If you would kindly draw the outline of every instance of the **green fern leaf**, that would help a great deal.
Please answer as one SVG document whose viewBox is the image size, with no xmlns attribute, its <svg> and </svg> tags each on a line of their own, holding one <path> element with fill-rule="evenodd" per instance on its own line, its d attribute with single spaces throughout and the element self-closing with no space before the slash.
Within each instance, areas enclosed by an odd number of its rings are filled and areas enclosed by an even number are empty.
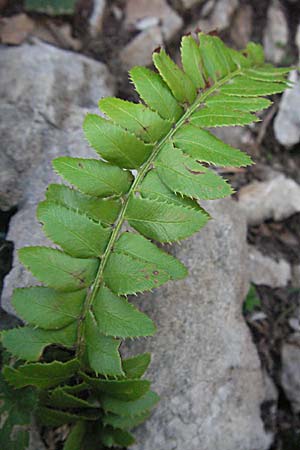
<svg viewBox="0 0 300 450">
<path fill-rule="evenodd" d="M 185 72 L 193 82 L 196 88 L 202 88 L 205 86 L 205 82 L 203 72 L 203 65 L 200 51 L 199 47 L 196 43 L 192 36 L 183 36 L 181 43 L 181 55 L 182 65 Z"/>
<path fill-rule="evenodd" d="M 63 185 L 52 184 L 47 188 L 46 195 L 46 200 L 59 204 L 87 216 L 94 220 L 102 223 L 107 226 L 112 225 L 118 217 L 121 207 L 121 203 L 119 199 L 106 198 L 102 199 L 87 195 Z"/>
<path fill-rule="evenodd" d="M 108 414 L 104 416 L 103 421 L 104 425 L 109 425 L 113 427 L 114 428 L 118 428 L 124 430 L 131 429 L 137 426 L 142 423 L 149 417 L 150 414 L 151 413 L 147 412 L 136 416 L 127 416 L 129 417 L 120 416 L 113 414 Z"/>
<path fill-rule="evenodd" d="M 197 161 L 210 163 L 219 166 L 227 166 L 238 167 L 250 165 L 252 162 L 249 156 L 225 143 L 207 131 L 194 126 L 190 124 L 187 124 L 177 131 L 173 139 L 174 144 L 190 156 Z"/>
<path fill-rule="evenodd" d="M 3 346 L 14 356 L 19 359 L 26 361 L 35 361 L 39 360 L 45 348 L 52 344 L 59 344 L 68 348 L 72 348 L 75 344 L 76 340 L 77 329 L 75 325 L 71 324 L 66 327 L 56 331 L 39 329 L 40 328 L 34 328 L 27 326 L 20 328 L 15 328 L 1 333 Z"/>
<path fill-rule="evenodd" d="M 179 149 L 175 148 L 171 145 L 166 145 L 162 151 L 159 158 L 156 163 L 158 169 L 158 173 L 160 177 L 169 188 L 178 193 L 198 199 L 212 199 L 225 197 L 233 192 L 231 188 L 225 181 L 225 180 L 217 175 L 212 171 L 201 165 Z"/>
<path fill-rule="evenodd" d="M 213 127 L 234 126 L 238 125 L 240 126 L 249 124 L 255 122 L 259 121 L 259 118 L 254 115 L 250 113 L 242 112 L 238 110 L 229 110 L 226 106 L 212 105 L 203 108 L 193 114 L 190 118 L 190 124 L 200 127 L 206 127 L 210 128 Z"/>
<path fill-rule="evenodd" d="M 109 162 L 117 165 L 117 166 L 129 169 L 135 169 L 139 168 L 141 164 L 145 162 L 150 155 L 153 147 L 149 144 L 146 144 L 133 135 L 117 126 L 110 121 L 106 120 L 95 114 L 88 114 L 85 119 L 83 126 L 86 137 L 92 147 L 105 159 Z"/>
<path fill-rule="evenodd" d="M 136 400 L 130 401 L 126 401 L 122 400 L 109 396 L 101 395 L 101 404 L 104 410 L 124 417 L 130 417 L 139 415 L 149 411 L 158 403 L 159 399 L 158 395 L 151 391 L 149 391 L 141 397 Z"/>
<path fill-rule="evenodd" d="M 119 126 L 130 131 L 147 143 L 153 143 L 157 141 L 169 131 L 171 127 L 171 122 L 163 119 L 155 112 L 152 111 L 144 105 L 130 102 L 116 98 L 107 97 L 99 101 L 99 106 L 102 111 Z"/>
<path fill-rule="evenodd" d="M 37 404 L 37 397 L 36 392 L 29 388 L 18 390 L 13 389 L 3 378 L 2 374 L 0 374 L 0 414 L 1 422 L 0 427 L 1 431 L 0 436 L 0 448 L 3 450 L 27 450 L 29 443 L 29 434 L 32 416 Z"/>
<path fill-rule="evenodd" d="M 243 52 L 243 54 L 245 54 L 249 60 L 250 64 L 254 66 L 259 66 L 263 65 L 265 60 L 264 51 L 262 45 L 254 43 L 255 42 L 249 42 L 246 47 L 246 48 Z"/>
<path fill-rule="evenodd" d="M 106 249 L 111 233 L 111 229 L 103 227 L 101 223 L 93 221 L 87 216 L 74 211 L 57 204 L 47 201 L 40 203 L 36 213 L 39 220 L 43 224 L 43 229 L 47 237 L 57 244 L 65 251 L 72 256 L 81 258 L 100 257 Z"/>
<path fill-rule="evenodd" d="M 78 421 L 73 427 L 71 431 L 68 436 L 63 448 L 63 450 L 82 450 L 82 446 L 84 438 L 86 431 L 86 426 L 85 422 L 81 421 Z"/>
<path fill-rule="evenodd" d="M 69 293 L 62 293 L 49 288 L 39 286 L 15 289 L 12 300 L 12 303 L 19 317 L 31 325 L 39 327 L 48 330 L 53 330 L 62 328 L 74 322 L 80 315 L 86 295 L 86 290 L 82 290 Z"/>
<path fill-rule="evenodd" d="M 150 364 L 151 360 L 151 354 L 149 353 L 144 353 L 130 358 L 124 359 L 122 363 L 124 372 L 125 372 L 127 378 L 138 378 L 142 377 L 148 368 Z"/>
<path fill-rule="evenodd" d="M 147 316 L 139 311 L 123 297 L 120 297 L 114 294 L 106 287 L 102 284 L 101 288 L 96 297 L 92 308 L 97 324 L 99 332 L 105 335 L 112 336 L 116 336 L 121 338 L 145 336 L 149 336 L 154 334 L 156 328 L 151 319 Z"/>
<path fill-rule="evenodd" d="M 84 374 L 82 374 L 84 380 L 91 386 L 101 395 L 106 394 L 113 398 L 118 399 L 124 401 L 130 401 L 138 399 L 148 392 L 151 383 L 147 380 L 136 379 L 116 380 L 107 380 L 96 378 L 92 378 Z"/>
<path fill-rule="evenodd" d="M 104 272 L 104 280 L 111 289 L 118 294 L 132 294 L 143 291 L 150 290 L 172 279 L 179 279 L 186 276 L 186 269 L 182 264 L 170 255 L 166 254 L 148 241 L 140 236 L 129 233 L 124 233 L 117 242 L 111 254 Z"/>
<path fill-rule="evenodd" d="M 221 93 L 232 96 L 251 97 L 255 97 L 269 95 L 283 92 L 286 89 L 287 85 L 286 83 L 278 82 L 268 82 L 253 80 L 249 78 L 243 77 L 237 77 L 230 83 L 225 85 L 220 89 Z"/>
<path fill-rule="evenodd" d="M 79 421 L 96 421 L 99 417 L 99 413 L 82 411 L 79 413 L 73 412 L 63 411 L 55 409 L 42 406 L 37 409 L 36 414 L 37 419 L 40 425 L 45 425 L 51 427 L 58 427 L 65 424 L 70 424 L 75 423 Z"/>
<path fill-rule="evenodd" d="M 132 227 L 150 239 L 154 239 L 160 242 L 172 242 L 186 238 L 202 228 L 208 222 L 208 216 L 201 210 L 196 210 L 192 208 L 171 204 L 170 203 L 132 197 L 130 200 L 126 213 L 126 217 Z"/>
<path fill-rule="evenodd" d="M 253 98 L 229 96 L 223 94 L 218 94 L 207 99 L 206 103 L 209 107 L 220 108 L 227 108 L 230 112 L 233 110 L 245 112 L 255 112 L 260 111 L 269 107 L 273 103 L 269 100 L 264 98 L 256 97 Z"/>
<path fill-rule="evenodd" d="M 121 195 L 125 193 L 129 190 L 132 179 L 132 175 L 128 171 L 124 171 L 117 167 L 98 160 L 67 157 L 60 157 L 53 160 L 53 166 L 56 172 L 67 181 L 78 188 L 83 193 L 99 197 L 105 197 L 113 195 Z"/>
<path fill-rule="evenodd" d="M 186 238 L 203 227 L 210 218 L 197 201 L 221 198 L 233 192 L 230 185 L 207 165 L 242 167 L 251 164 L 251 157 L 226 144 L 204 128 L 244 125 L 260 120 L 254 113 L 268 107 L 272 103 L 263 96 L 281 92 L 291 84 L 286 79 L 289 68 L 277 68 L 265 63 L 262 46 L 250 42 L 243 51 L 231 50 L 216 36 L 199 33 L 199 44 L 191 35 L 183 37 L 181 44 L 182 69 L 161 49 L 154 52 L 153 61 L 158 73 L 142 67 L 134 67 L 129 74 L 141 100 L 138 104 L 112 98 L 101 99 L 100 107 L 107 118 L 88 113 L 84 123 L 85 136 L 101 159 L 57 158 L 53 163 L 55 171 L 76 189 L 60 185 L 51 185 L 38 209 L 38 217 L 47 236 L 63 250 L 44 247 L 27 247 L 19 251 L 20 260 L 44 286 L 16 290 L 13 301 L 16 312 L 28 323 L 24 327 L 2 332 L 2 344 L 13 356 L 27 363 L 4 368 L 7 379 L 20 389 L 28 383 L 40 388 L 38 416 L 41 423 L 49 426 L 74 425 L 63 450 L 97 450 L 105 446 L 126 446 L 134 442 L 127 430 L 144 420 L 159 398 L 149 390 L 150 382 L 141 378 L 151 362 L 149 353 L 123 359 L 119 352 L 122 339 L 152 335 L 155 331 L 154 322 L 127 300 L 126 295 L 153 289 L 166 282 L 183 278 L 186 274 L 186 268 L 173 257 L 156 247 L 149 239 L 164 243 Z M 79 364 L 68 372 L 74 358 Z"/>
<path fill-rule="evenodd" d="M 244 75 L 245 73 L 246 77 L 254 80 L 270 82 L 286 82 L 285 77 L 284 75 L 288 73 L 293 69 L 291 68 L 272 68 L 274 67 L 269 68 L 268 66 L 264 66 L 264 67 L 254 69 L 250 69 L 244 70 Z"/>
<path fill-rule="evenodd" d="M 196 89 L 193 83 L 190 79 L 172 60 L 162 48 L 160 51 L 153 54 L 153 61 L 155 66 L 166 83 L 169 87 L 175 98 L 181 103 L 191 103 L 195 100 L 196 96 Z"/>
<path fill-rule="evenodd" d="M 154 111 L 158 113 L 163 118 L 171 121 L 172 122 L 177 121 L 183 113 L 183 108 L 179 105 L 166 84 L 158 74 L 144 67 L 135 67 L 130 70 L 130 76 L 133 83 L 142 100 Z"/>
<path fill-rule="evenodd" d="M 199 49 L 203 63 L 204 67 L 205 74 L 208 81 L 212 80 L 215 82 L 220 79 L 226 76 L 235 71 L 236 67 L 235 63 L 232 59 L 229 52 L 224 44 L 218 37 L 214 36 L 206 35 L 203 33 L 199 33 L 199 38 L 200 44 Z"/>
<path fill-rule="evenodd" d="M 146 176 L 140 186 L 140 192 L 142 197 L 163 202 L 174 203 L 180 206 L 191 207 L 199 211 L 199 205 L 193 200 L 189 198 L 185 198 L 172 192 L 161 180 L 156 170 L 151 170 Z"/>
<path fill-rule="evenodd" d="M 100 333 L 95 317 L 89 312 L 86 317 L 85 338 L 87 353 L 90 366 L 97 374 L 101 374 L 107 376 L 120 376 L 124 375 L 122 368 L 120 355 L 118 351 L 121 341 L 108 336 L 106 336 Z"/>
<path fill-rule="evenodd" d="M 57 408 L 59 407 L 65 409 L 72 408 L 76 409 L 80 408 L 85 409 L 93 409 L 93 408 L 97 409 L 97 407 L 90 402 L 82 399 L 71 394 L 65 391 L 63 387 L 58 387 L 54 389 L 44 403 L 48 406 L 52 406 Z"/>
<path fill-rule="evenodd" d="M 74 258 L 58 250 L 46 247 L 24 247 L 18 251 L 19 258 L 23 265 L 40 281 L 44 283 L 48 286 L 65 292 L 78 290 L 90 285 L 95 277 L 99 262 L 97 259 L 84 259 Z"/>
<path fill-rule="evenodd" d="M 75 374 L 79 368 L 79 364 L 78 360 L 74 359 L 64 363 L 57 361 L 48 364 L 42 363 L 33 363 L 20 366 L 16 369 L 8 366 L 4 367 L 3 374 L 6 380 L 17 388 L 22 388 L 26 386 L 33 386 L 44 389 L 55 386 L 65 381 Z"/>
<path fill-rule="evenodd" d="M 114 429 L 108 426 L 104 428 L 101 434 L 101 441 L 105 446 L 110 448 L 113 447 L 123 447 L 121 448 L 127 447 L 135 443 L 135 439 L 134 438 L 129 432 L 119 429 Z"/>
</svg>

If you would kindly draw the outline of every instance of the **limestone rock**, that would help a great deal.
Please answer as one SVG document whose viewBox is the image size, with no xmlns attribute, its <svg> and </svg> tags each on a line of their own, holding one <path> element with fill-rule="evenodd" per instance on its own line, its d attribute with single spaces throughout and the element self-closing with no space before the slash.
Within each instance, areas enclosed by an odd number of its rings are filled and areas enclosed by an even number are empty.
<svg viewBox="0 0 300 450">
<path fill-rule="evenodd" d="M 226 28 L 230 25 L 231 19 L 238 6 L 239 2 L 239 0 L 218 0 L 218 1 L 213 10 L 211 19 L 212 21 L 212 25 L 219 30 L 227 29 Z"/>
<path fill-rule="evenodd" d="M 187 32 L 191 32 L 198 28 L 207 33 L 215 29 L 221 31 L 228 28 L 231 22 L 232 17 L 238 6 L 240 0 L 219 0 L 214 4 L 208 1 L 207 8 L 205 4 L 201 12 L 201 16 L 200 20 L 196 23 L 187 28 Z"/>
<path fill-rule="evenodd" d="M 237 48 L 241 49 L 245 48 L 250 39 L 251 39 L 252 29 L 253 10 L 250 4 L 246 4 L 241 6 L 234 17 L 232 25 L 230 29 L 230 36 Z"/>
<path fill-rule="evenodd" d="M 101 34 L 103 24 L 105 8 L 106 6 L 106 0 L 93 0 L 93 9 L 90 17 L 89 18 L 89 28 L 90 34 L 92 37 L 96 37 L 100 32 Z"/>
<path fill-rule="evenodd" d="M 111 77 L 103 64 L 80 55 L 58 49 L 42 43 L 11 48 L 2 48 L 0 52 L 0 76 L 2 81 L 0 89 L 1 101 L 0 111 L 3 118 L 0 126 L 2 135 L 0 161 L 0 196 L 1 208 L 8 209 L 18 204 L 18 212 L 11 220 L 7 239 L 12 240 L 16 249 L 25 245 L 44 244 L 46 241 L 35 219 L 35 209 L 37 204 L 44 196 L 44 191 L 49 183 L 59 181 L 52 171 L 51 160 L 55 157 L 65 154 L 86 157 L 94 157 L 95 153 L 89 149 L 82 132 L 82 123 L 85 114 L 93 108 L 96 109 L 98 100 L 104 96 L 113 95 L 114 90 Z M 2 300 L 2 305 L 8 312 L 12 312 L 10 298 L 14 287 L 28 284 L 32 279 L 19 264 L 15 252 L 13 269 L 5 279 Z"/>
<path fill-rule="evenodd" d="M 279 107 L 279 111 L 274 120 L 274 128 L 275 136 L 279 143 L 287 147 L 290 147 L 296 144 L 300 141 L 300 78 L 296 71 L 290 73 L 289 79 L 296 84 L 291 88 L 286 90 L 282 96 Z"/>
<path fill-rule="evenodd" d="M 274 288 L 282 287 L 286 287 L 291 278 L 291 269 L 290 265 L 287 261 L 283 260 L 277 261 L 270 257 L 264 255 L 253 246 L 249 245 L 248 249 L 249 261 L 249 267 L 250 281 L 257 285 L 265 285 Z"/>
<path fill-rule="evenodd" d="M 136 65 L 150 65 L 152 62 L 152 53 L 154 49 L 163 44 L 163 39 L 162 35 L 161 30 L 158 26 L 153 26 L 142 31 L 131 41 L 123 48 L 120 54 L 120 58 L 124 66 L 127 70 Z"/>
<path fill-rule="evenodd" d="M 267 24 L 264 36 L 263 42 L 265 51 L 266 59 L 276 64 L 280 63 L 285 54 L 286 50 L 286 46 L 288 42 L 288 27 L 284 12 L 278 0 L 273 0 L 268 10 L 267 17 Z"/>
<path fill-rule="evenodd" d="M 297 28 L 296 36 L 295 41 L 298 48 L 298 56 L 300 61 L 300 23 Z"/>
<path fill-rule="evenodd" d="M 271 437 L 264 430 L 260 415 L 260 404 L 265 396 L 259 360 L 248 329 L 241 314 L 241 306 L 248 289 L 246 222 L 236 203 L 228 199 L 220 201 L 214 201 L 204 205 L 213 217 L 207 226 L 197 234 L 185 241 L 174 250 L 177 257 L 186 264 L 190 275 L 184 280 L 168 284 L 151 294 L 145 294 L 137 303 L 154 319 L 159 331 L 153 338 L 133 343 L 127 353 L 134 351 L 153 351 L 152 365 L 147 376 L 154 381 L 153 387 L 162 398 L 150 419 L 136 431 L 138 442 L 132 450 L 249 450 L 269 448 Z"/>
<path fill-rule="evenodd" d="M 292 286 L 295 288 L 300 288 L 300 264 L 293 266 L 292 271 Z"/>
<path fill-rule="evenodd" d="M 279 174 L 266 182 L 253 182 L 239 190 L 239 203 L 246 215 L 247 219 L 248 225 L 257 225 L 267 220 L 272 219 L 276 221 L 283 220 L 300 211 L 300 186 L 293 180 L 282 174 Z"/>
<path fill-rule="evenodd" d="M 199 5 L 199 4 L 203 3 L 204 0 L 181 0 L 182 5 L 185 9 L 189 9 L 195 6 L 195 5 Z"/>
<path fill-rule="evenodd" d="M 128 28 L 132 27 L 138 29 L 140 21 L 146 18 L 155 18 L 159 20 L 162 35 L 164 40 L 168 41 L 174 37 L 179 31 L 183 24 L 183 20 L 168 4 L 166 0 L 139 0 L 138 2 L 135 0 L 128 0 L 126 4 L 126 12 L 125 25 Z M 144 49 L 145 53 L 148 49 Z"/>
<path fill-rule="evenodd" d="M 300 379 L 299 375 L 300 371 L 300 333 L 295 333 L 289 338 L 288 342 L 284 343 L 281 352 L 282 366 L 281 383 L 287 397 L 291 403 L 293 409 L 296 414 L 300 412 Z"/>
</svg>

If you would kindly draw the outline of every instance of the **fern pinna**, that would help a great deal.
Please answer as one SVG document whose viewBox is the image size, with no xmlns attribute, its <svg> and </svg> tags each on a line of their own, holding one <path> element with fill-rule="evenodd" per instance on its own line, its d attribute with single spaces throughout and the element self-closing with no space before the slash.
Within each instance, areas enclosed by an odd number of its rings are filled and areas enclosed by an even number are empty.
<svg viewBox="0 0 300 450">
<path fill-rule="evenodd" d="M 129 430 L 145 420 L 159 397 L 150 390 L 150 382 L 142 378 L 150 362 L 150 354 L 142 354 L 123 360 L 118 350 L 123 339 L 154 335 L 155 326 L 151 319 L 132 305 L 126 296 L 156 288 L 169 280 L 179 280 L 188 274 L 182 263 L 156 246 L 152 241 L 163 243 L 175 242 L 194 234 L 207 223 L 209 217 L 197 200 L 223 198 L 233 192 L 228 183 L 214 172 L 213 166 L 241 167 L 251 164 L 250 157 L 218 139 L 208 129 L 212 127 L 246 125 L 259 120 L 254 113 L 267 107 L 272 103 L 263 96 L 282 92 L 287 86 L 286 76 L 290 68 L 277 69 L 265 63 L 262 47 L 251 42 L 242 53 L 229 48 L 215 35 L 199 33 L 199 44 L 192 35 L 182 37 L 181 45 L 182 68 L 178 67 L 162 48 L 154 52 L 153 61 L 157 71 L 135 66 L 130 72 L 130 77 L 141 99 L 139 104 L 115 98 L 103 98 L 98 105 L 107 118 L 88 113 L 83 126 L 86 138 L 102 159 L 62 157 L 53 160 L 54 169 L 71 187 L 52 183 L 46 193 L 46 199 L 38 206 L 37 215 L 47 236 L 61 248 L 25 247 L 18 252 L 20 260 L 44 286 L 16 289 L 13 298 L 14 309 L 27 325 L 2 333 L 2 344 L 14 358 L 4 369 L 1 383 L 15 398 L 24 396 L 30 390 L 36 394 L 35 416 L 39 423 L 51 427 L 70 424 L 70 431 L 63 450 L 90 450 L 116 446 L 128 446 L 135 441 Z M 18 432 L 12 433 L 13 419 L 4 423 L 5 435 L 17 440 Z"/>
</svg>

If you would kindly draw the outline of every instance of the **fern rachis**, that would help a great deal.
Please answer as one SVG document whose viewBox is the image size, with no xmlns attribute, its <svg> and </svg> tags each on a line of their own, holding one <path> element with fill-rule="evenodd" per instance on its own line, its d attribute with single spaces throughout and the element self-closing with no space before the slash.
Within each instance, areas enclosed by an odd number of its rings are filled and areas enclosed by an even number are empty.
<svg viewBox="0 0 300 450">
<path fill-rule="evenodd" d="M 45 233 L 61 250 L 43 247 L 26 247 L 18 253 L 22 262 L 44 286 L 16 289 L 13 304 L 19 316 L 25 320 L 26 326 L 1 333 L 3 345 L 18 361 L 4 367 L 2 382 L 27 392 L 33 385 L 38 398 L 36 414 L 40 422 L 49 426 L 58 426 L 66 423 L 73 424 L 63 450 L 91 450 L 114 446 L 129 446 L 134 440 L 128 430 L 145 420 L 158 399 L 149 389 L 149 382 L 142 377 L 150 362 L 150 355 L 144 354 L 122 360 L 118 350 L 123 339 L 154 335 L 155 328 L 152 320 L 126 300 L 128 295 L 153 289 L 170 280 L 182 279 L 187 274 L 183 264 L 154 245 L 152 241 L 175 242 L 191 235 L 205 225 L 210 216 L 198 205 L 197 200 L 221 198 L 231 194 L 230 185 L 207 166 L 245 166 L 251 164 L 250 157 L 217 139 L 207 128 L 248 124 L 259 120 L 253 113 L 269 106 L 271 102 L 261 97 L 283 91 L 286 86 L 285 75 L 290 69 L 277 69 L 265 64 L 261 47 L 250 43 L 243 53 L 228 49 L 218 37 L 200 33 L 200 46 L 192 36 L 183 37 L 181 49 L 183 69 L 179 68 L 162 49 L 154 53 L 153 60 L 158 72 L 140 67 L 133 68 L 129 73 L 142 102 L 137 104 L 114 98 L 102 99 L 98 104 L 108 119 L 90 113 L 83 124 L 86 137 L 102 160 L 64 157 L 58 158 L 53 163 L 55 171 L 77 189 L 52 184 L 47 191 L 45 200 L 38 206 L 38 218 L 43 225 Z M 129 224 L 135 231 L 123 232 L 124 223 Z"/>
</svg>

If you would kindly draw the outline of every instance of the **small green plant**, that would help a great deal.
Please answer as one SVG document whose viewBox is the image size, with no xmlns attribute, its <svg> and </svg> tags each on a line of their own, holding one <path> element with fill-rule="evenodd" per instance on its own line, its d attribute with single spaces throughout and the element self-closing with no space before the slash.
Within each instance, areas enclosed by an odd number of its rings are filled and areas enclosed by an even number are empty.
<svg viewBox="0 0 300 450">
<path fill-rule="evenodd" d="M 251 285 L 247 294 L 244 304 L 244 311 L 247 313 L 252 313 L 256 308 L 260 308 L 261 307 L 261 303 L 260 299 L 257 294 L 256 289 L 254 285 Z"/>
<path fill-rule="evenodd" d="M 74 14 L 76 6 L 77 0 L 25 0 L 25 8 L 27 11 L 34 12 L 43 13 L 51 15 L 70 15 Z"/>
<path fill-rule="evenodd" d="M 91 450 L 117 446 L 126 447 L 135 441 L 129 430 L 144 421 L 159 398 L 150 389 L 150 382 L 142 378 L 150 362 L 148 353 L 122 359 L 118 350 L 123 339 L 154 335 L 155 326 L 151 319 L 132 305 L 126 296 L 155 289 L 167 281 L 180 279 L 188 275 L 184 265 L 151 242 L 167 243 L 176 242 L 194 234 L 208 222 L 210 216 L 198 203 L 199 199 L 215 199 L 227 196 L 233 192 L 229 184 L 212 170 L 214 166 L 246 166 L 252 163 L 250 157 L 215 137 L 207 128 L 250 124 L 259 120 L 253 112 L 266 108 L 272 103 L 263 96 L 281 92 L 286 88 L 288 68 L 277 69 L 265 63 L 262 47 L 251 42 L 243 52 L 229 49 L 217 36 L 199 33 L 199 44 L 191 35 L 183 37 L 181 44 L 182 70 L 173 62 L 162 48 L 154 52 L 153 60 L 157 73 L 141 66 L 130 70 L 130 77 L 142 101 L 136 104 L 115 98 L 103 98 L 98 104 L 107 118 L 88 113 L 83 126 L 86 138 L 102 159 L 61 157 L 54 160 L 54 169 L 72 188 L 65 185 L 49 185 L 46 198 L 38 207 L 37 215 L 46 235 L 61 249 L 44 247 L 25 247 L 19 251 L 19 259 L 43 285 L 15 290 L 12 302 L 17 313 L 26 322 L 25 326 L 2 332 L 2 344 L 12 356 L 12 362 L 4 367 L 3 376 L 11 388 L 7 394 L 16 397 L 26 391 L 29 397 L 35 392 L 37 403 L 30 403 L 38 423 L 51 427 L 70 424 L 70 431 L 63 450 Z M 24 449 L 24 440 L 13 448 Z"/>
</svg>

